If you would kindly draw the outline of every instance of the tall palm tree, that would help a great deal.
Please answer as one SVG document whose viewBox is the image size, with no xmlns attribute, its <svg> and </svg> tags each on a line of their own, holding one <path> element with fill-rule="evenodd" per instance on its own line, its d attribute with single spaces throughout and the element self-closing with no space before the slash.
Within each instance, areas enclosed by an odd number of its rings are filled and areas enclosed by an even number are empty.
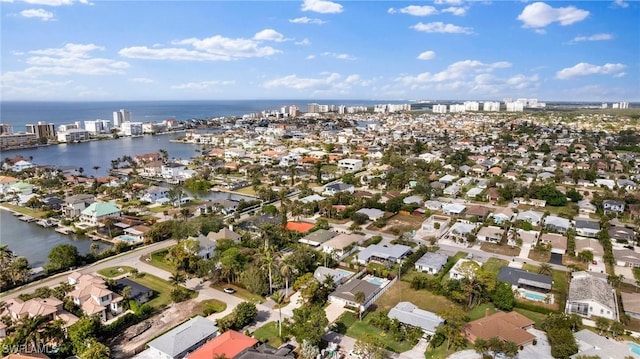
<svg viewBox="0 0 640 359">
<path fill-rule="evenodd" d="M 101 167 L 96 165 L 92 167 L 95 173 L 96 178 L 97 177 L 97 173 L 98 171 Z"/>
<path fill-rule="evenodd" d="M 359 291 L 354 294 L 354 299 L 358 305 L 358 307 L 359 319 L 362 320 L 362 315 L 363 309 L 362 311 L 362 306 L 366 298 L 366 297 L 364 293 L 365 292 Z"/>
<path fill-rule="evenodd" d="M 281 305 L 285 297 L 281 291 L 276 291 L 271 297 L 274 301 L 275 302 L 277 303 L 279 312 L 279 319 L 278 323 L 279 337 L 282 337 L 282 320 Z"/>
<path fill-rule="evenodd" d="M 284 277 L 285 281 L 285 297 L 288 297 L 289 283 L 291 277 L 293 273 L 294 269 L 290 264 L 284 261 L 281 263 L 280 270 L 280 274 Z"/>
<path fill-rule="evenodd" d="M 35 316 L 25 316 L 18 321 L 15 326 L 14 338 L 17 344 L 22 344 L 32 348 L 37 348 L 39 343 L 42 343 L 43 337 L 42 329 L 47 321 L 47 318 L 37 315 Z"/>
<path fill-rule="evenodd" d="M 183 274 L 178 272 L 174 272 L 169 278 L 169 280 L 174 286 L 178 286 L 182 284 L 186 283 L 186 276 Z"/>
<path fill-rule="evenodd" d="M 552 271 L 552 267 L 550 264 L 546 263 L 541 263 L 540 266 L 539 270 L 539 274 L 544 274 L 551 275 Z"/>
</svg>

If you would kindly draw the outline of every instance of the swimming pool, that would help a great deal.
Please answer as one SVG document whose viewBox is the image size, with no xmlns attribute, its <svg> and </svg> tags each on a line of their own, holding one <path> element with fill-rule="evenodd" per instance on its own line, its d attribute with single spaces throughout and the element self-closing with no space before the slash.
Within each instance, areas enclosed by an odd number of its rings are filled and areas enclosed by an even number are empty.
<svg viewBox="0 0 640 359">
<path fill-rule="evenodd" d="M 640 345 L 639 345 L 635 343 L 628 343 L 628 347 L 629 346 L 631 351 L 636 354 L 640 355 Z"/>
<path fill-rule="evenodd" d="M 129 235 L 121 235 L 117 237 L 117 238 L 123 241 L 130 243 L 138 242 L 139 240 L 136 238 Z"/>
<path fill-rule="evenodd" d="M 537 294 L 538 293 L 525 292 L 524 295 L 526 299 L 537 301 L 544 301 L 546 297 L 545 295 Z"/>
<path fill-rule="evenodd" d="M 369 277 L 364 280 L 370 283 L 378 286 L 382 286 L 384 282 L 381 279 L 373 277 Z"/>
</svg>

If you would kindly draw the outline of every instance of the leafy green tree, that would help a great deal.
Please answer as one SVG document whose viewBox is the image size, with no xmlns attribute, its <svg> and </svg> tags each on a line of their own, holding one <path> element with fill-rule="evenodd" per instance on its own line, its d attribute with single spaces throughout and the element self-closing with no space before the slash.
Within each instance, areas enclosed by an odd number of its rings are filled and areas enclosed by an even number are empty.
<svg viewBox="0 0 640 359">
<path fill-rule="evenodd" d="M 88 341 L 97 337 L 100 333 L 100 319 L 96 316 L 86 316 L 79 319 L 79 320 L 68 328 L 68 334 L 69 338 L 73 344 L 76 353 L 82 353 L 86 349 L 86 345 Z"/>
<path fill-rule="evenodd" d="M 597 328 L 600 335 L 601 335 L 609 330 L 610 325 L 610 321 L 608 319 L 601 317 L 597 317 L 595 321 L 596 328 Z"/>
<path fill-rule="evenodd" d="M 359 319 L 362 320 L 362 315 L 363 311 L 362 306 L 363 305 L 366 298 L 366 297 L 364 293 L 365 292 L 359 291 L 354 294 L 354 299 L 355 301 L 358 305 L 358 309 Z"/>
<path fill-rule="evenodd" d="M 48 256 L 49 261 L 46 266 L 47 271 L 55 271 L 69 268 L 78 265 L 80 258 L 77 247 L 73 245 L 69 244 L 61 244 L 52 248 Z"/>
<path fill-rule="evenodd" d="M 87 341 L 87 343 L 84 350 L 77 355 L 81 359 L 109 359 L 111 354 L 109 347 L 101 343 L 94 338 Z"/>
<path fill-rule="evenodd" d="M 245 288 L 251 292 L 258 295 L 263 296 L 268 293 L 268 279 L 266 274 L 264 270 L 255 265 L 251 264 L 248 268 L 243 271 L 240 276 L 240 281 Z"/>
<path fill-rule="evenodd" d="M 301 359 L 316 359 L 319 354 L 320 354 L 320 351 L 318 347 L 310 343 L 306 340 L 305 339 L 302 343 L 301 347 L 300 356 Z"/>
<path fill-rule="evenodd" d="M 511 311 L 515 305 L 515 299 L 513 291 L 510 284 L 505 282 L 498 283 L 492 296 L 493 302 L 496 308 L 508 311 Z"/>
<path fill-rule="evenodd" d="M 484 356 L 489 349 L 489 345 L 487 341 L 485 339 L 481 338 L 477 338 L 474 343 L 474 350 L 480 354 Z"/>
<path fill-rule="evenodd" d="M 390 357 L 385 349 L 384 344 L 380 339 L 380 338 L 370 334 L 367 334 L 364 338 L 357 340 L 354 346 L 354 351 L 358 354 L 360 358 L 365 359 L 385 359 Z"/>
<path fill-rule="evenodd" d="M 458 307 L 450 307 L 442 312 L 441 316 L 446 322 L 438 328 L 447 340 L 447 351 L 453 347 L 456 348 L 464 345 L 465 340 L 461 333 L 465 322 L 465 313 Z"/>
<path fill-rule="evenodd" d="M 312 306 L 303 306 L 293 310 L 293 315 L 292 322 L 288 326 L 290 331 L 296 339 L 297 342 L 307 341 L 311 344 L 316 346 L 320 344 L 323 335 L 324 335 L 326 326 L 329 324 L 324 309 L 318 305 Z"/>
<path fill-rule="evenodd" d="M 250 302 L 240 302 L 234 309 L 232 313 L 234 318 L 235 323 L 235 327 L 239 329 L 242 328 L 250 323 L 254 320 L 258 313 L 257 309 L 255 304 Z"/>
</svg>

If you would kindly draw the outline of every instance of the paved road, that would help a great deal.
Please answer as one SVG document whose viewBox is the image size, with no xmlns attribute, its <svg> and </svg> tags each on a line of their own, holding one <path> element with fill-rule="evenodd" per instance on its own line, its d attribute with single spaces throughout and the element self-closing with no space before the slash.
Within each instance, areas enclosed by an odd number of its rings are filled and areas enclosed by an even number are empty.
<svg viewBox="0 0 640 359">
<path fill-rule="evenodd" d="M 152 244 L 124 253 L 114 256 L 75 270 L 84 274 L 93 273 L 101 269 L 118 266 L 127 266 L 138 267 L 137 263 L 142 264 L 139 260 L 140 256 L 148 254 L 175 244 L 175 240 L 170 240 Z M 42 279 L 0 294 L 0 300 L 6 300 L 14 298 L 23 293 L 29 293 L 40 287 L 55 287 L 61 282 L 66 281 L 67 275 L 74 271 L 67 271 L 53 276 Z M 152 272 L 153 275 L 157 274 Z"/>
</svg>

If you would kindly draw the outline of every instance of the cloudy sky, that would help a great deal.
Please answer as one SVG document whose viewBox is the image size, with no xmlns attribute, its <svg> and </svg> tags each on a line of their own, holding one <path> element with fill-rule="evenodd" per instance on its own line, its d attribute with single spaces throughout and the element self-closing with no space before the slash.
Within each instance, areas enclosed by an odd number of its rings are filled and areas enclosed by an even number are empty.
<svg viewBox="0 0 640 359">
<path fill-rule="evenodd" d="M 640 101 L 640 2 L 624 0 L 565 2 L 436 0 L 432 1 L 340 1 L 316 0 L 288 1 L 114 1 L 83 0 L 0 0 L 2 100 L 133 100 L 214 99 L 492 99 L 534 97 L 541 100 Z"/>
</svg>

